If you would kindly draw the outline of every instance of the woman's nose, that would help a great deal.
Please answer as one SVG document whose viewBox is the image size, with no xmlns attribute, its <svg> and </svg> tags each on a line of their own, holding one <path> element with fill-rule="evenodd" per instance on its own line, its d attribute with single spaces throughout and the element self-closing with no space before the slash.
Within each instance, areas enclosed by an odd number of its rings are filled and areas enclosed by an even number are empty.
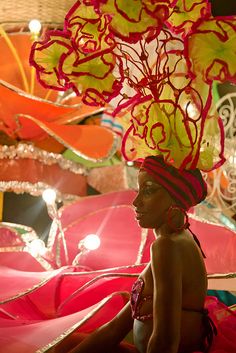
<svg viewBox="0 0 236 353">
<path fill-rule="evenodd" d="M 137 208 L 140 204 L 140 197 L 138 192 L 134 200 L 133 201 L 133 206 Z"/>
</svg>

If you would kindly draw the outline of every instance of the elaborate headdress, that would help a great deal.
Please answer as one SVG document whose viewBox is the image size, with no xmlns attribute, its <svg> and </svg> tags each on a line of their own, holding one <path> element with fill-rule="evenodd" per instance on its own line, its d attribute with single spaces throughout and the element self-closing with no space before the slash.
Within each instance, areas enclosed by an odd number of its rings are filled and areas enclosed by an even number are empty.
<svg viewBox="0 0 236 353">
<path fill-rule="evenodd" d="M 206 0 L 197 1 L 193 0 L 131 0 L 127 1 L 105 0 L 80 0 L 71 8 L 66 17 L 63 31 L 48 31 L 44 41 L 37 42 L 33 45 L 30 62 L 36 68 L 39 81 L 46 87 L 59 90 L 71 89 L 81 96 L 85 103 L 92 105 L 103 105 L 110 103 L 116 116 L 120 116 L 125 130 L 122 151 L 126 159 L 135 160 L 151 155 L 162 155 L 166 163 L 174 166 L 179 169 L 199 169 L 208 171 L 218 167 L 224 162 L 223 151 L 223 126 L 214 109 L 212 98 L 212 80 L 236 82 L 236 69 L 233 52 L 236 34 L 236 17 L 213 17 L 211 13 L 210 2 Z"/>
</svg>

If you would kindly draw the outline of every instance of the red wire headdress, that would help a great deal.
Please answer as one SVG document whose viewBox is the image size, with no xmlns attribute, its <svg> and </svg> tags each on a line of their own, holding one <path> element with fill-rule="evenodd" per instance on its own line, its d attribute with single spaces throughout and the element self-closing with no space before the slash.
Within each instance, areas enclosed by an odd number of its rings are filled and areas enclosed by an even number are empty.
<svg viewBox="0 0 236 353">
<path fill-rule="evenodd" d="M 211 15 L 210 2 L 206 0 L 197 1 L 191 0 L 132 0 L 126 1 L 104 0 L 81 0 L 76 2 L 66 16 L 63 31 L 48 31 L 44 41 L 34 42 L 29 62 L 36 68 L 38 80 L 46 87 L 64 91 L 70 89 L 80 96 L 86 104 L 103 106 L 109 103 L 114 109 L 114 115 L 121 117 L 120 121 L 125 131 L 122 150 L 124 157 L 129 160 L 136 160 L 151 155 L 162 155 L 167 164 L 171 164 L 180 169 L 198 169 L 208 171 L 218 168 L 225 160 L 223 155 L 224 143 L 223 125 L 215 109 L 212 97 L 212 81 L 225 82 L 236 82 L 236 71 L 232 46 L 235 41 L 236 33 L 235 17 L 215 17 Z"/>
</svg>

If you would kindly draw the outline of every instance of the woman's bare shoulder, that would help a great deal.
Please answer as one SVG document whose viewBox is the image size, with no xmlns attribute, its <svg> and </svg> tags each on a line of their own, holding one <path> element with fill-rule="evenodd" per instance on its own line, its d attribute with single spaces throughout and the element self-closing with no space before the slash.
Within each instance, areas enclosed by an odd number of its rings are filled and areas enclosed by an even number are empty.
<svg viewBox="0 0 236 353">
<path fill-rule="evenodd" d="M 159 270 L 162 265 L 167 268 L 174 267 L 179 267 L 181 260 L 180 262 L 179 249 L 179 244 L 173 238 L 169 237 L 161 237 L 163 236 L 159 237 L 152 243 L 151 248 L 151 262 L 153 266 L 157 263 L 158 263 Z"/>
<path fill-rule="evenodd" d="M 151 251 L 154 255 L 157 252 L 166 250 L 177 251 L 179 247 L 179 242 L 173 237 L 164 236 L 160 236 L 152 243 L 151 247 Z"/>
<path fill-rule="evenodd" d="M 195 248 L 195 243 L 189 233 L 185 231 L 184 231 L 179 234 L 173 234 L 165 236 L 158 236 L 151 246 L 151 252 L 153 253 L 160 251 L 164 251 L 165 249 L 168 251 L 179 252 L 187 248 L 189 252 L 190 248 Z"/>
</svg>

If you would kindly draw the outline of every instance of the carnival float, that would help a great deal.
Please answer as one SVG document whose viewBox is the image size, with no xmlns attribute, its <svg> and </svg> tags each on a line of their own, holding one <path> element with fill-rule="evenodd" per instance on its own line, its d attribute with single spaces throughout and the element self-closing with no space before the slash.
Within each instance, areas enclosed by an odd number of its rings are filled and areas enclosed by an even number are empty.
<svg viewBox="0 0 236 353">
<path fill-rule="evenodd" d="M 43 198 L 51 221 L 47 239 L 43 241 L 33 228 L 26 225 L 2 220 L 0 224 L 0 342 L 3 353 L 35 353 L 51 352 L 58 347 L 66 352 L 63 341 L 77 333 L 87 334 L 112 318 L 128 301 L 132 284 L 149 260 L 149 250 L 154 238 L 151 230 L 141 229 L 136 222 L 132 205 L 136 190 L 136 178 L 139 162 L 148 155 L 163 155 L 166 162 L 180 168 L 192 169 L 197 167 L 202 170 L 208 185 L 208 195 L 204 203 L 190 210 L 189 217 L 192 231 L 197 234 L 205 252 L 209 291 L 231 294 L 232 303 L 219 307 L 216 315 L 222 316 L 224 330 L 224 346 L 212 346 L 211 353 L 235 353 L 236 347 L 230 338 L 236 329 L 236 222 L 236 189 L 235 108 L 236 90 L 220 97 L 216 86 L 227 82 L 234 86 L 236 82 L 235 49 L 236 31 L 236 16 L 212 15 L 210 1 L 142 0 L 125 2 L 112 0 L 42 1 L 19 1 L 14 9 L 10 1 L 0 6 L 0 46 L 1 50 L 0 63 L 0 188 L 4 202 L 4 193 L 28 194 Z M 33 18 L 40 19 L 41 25 L 28 29 L 28 22 Z M 227 315 L 235 318 L 228 336 Z M 209 307 L 214 306 L 214 297 L 208 296 Z M 88 186 L 93 187 L 96 194 L 88 195 Z"/>
</svg>

